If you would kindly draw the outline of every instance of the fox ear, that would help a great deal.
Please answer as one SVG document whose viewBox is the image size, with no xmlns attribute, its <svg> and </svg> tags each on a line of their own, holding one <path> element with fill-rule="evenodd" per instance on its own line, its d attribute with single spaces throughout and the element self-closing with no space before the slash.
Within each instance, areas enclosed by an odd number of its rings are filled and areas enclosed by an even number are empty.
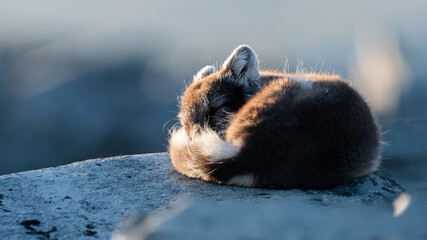
<svg viewBox="0 0 427 240">
<path fill-rule="evenodd" d="M 197 73 L 197 74 L 193 76 L 193 82 L 195 82 L 215 72 L 216 72 L 216 71 L 215 67 L 208 65 L 204 67 Z"/>
<path fill-rule="evenodd" d="M 248 85 L 252 86 L 259 83 L 260 79 L 258 67 L 258 60 L 256 55 L 252 48 L 247 45 L 241 45 L 235 49 L 223 64 L 222 69 L 226 71 L 230 71 L 234 77 L 234 79 L 238 81 L 238 83 L 246 86 Z"/>
</svg>

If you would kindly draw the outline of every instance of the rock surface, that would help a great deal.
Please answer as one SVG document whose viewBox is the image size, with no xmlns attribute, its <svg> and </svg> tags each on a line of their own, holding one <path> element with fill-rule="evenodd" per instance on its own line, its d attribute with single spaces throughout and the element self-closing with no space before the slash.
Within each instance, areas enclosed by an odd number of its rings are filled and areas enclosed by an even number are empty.
<svg viewBox="0 0 427 240">
<path fill-rule="evenodd" d="M 264 236 L 279 237 L 281 232 L 274 232 L 276 226 L 288 226 L 279 229 L 293 230 L 286 235 L 303 231 L 305 225 L 326 219 L 332 224 L 343 221 L 346 211 L 353 211 L 359 214 L 378 211 L 378 217 L 393 221 L 390 204 L 403 190 L 398 183 L 377 174 L 355 180 L 348 184 L 326 191 L 300 190 L 273 190 L 244 188 L 232 186 L 223 186 L 187 178 L 174 171 L 166 153 L 124 156 L 111 158 L 90 160 L 57 167 L 0 176 L 0 235 L 4 239 L 78 239 L 93 238 L 108 239 L 114 234 L 118 239 L 135 216 L 150 216 L 141 221 L 144 226 L 153 225 L 153 217 L 177 211 L 175 206 L 188 206 L 170 220 L 162 219 L 157 233 L 155 229 L 151 229 L 150 239 L 176 238 L 178 233 L 191 233 L 185 228 L 189 223 L 198 228 L 203 225 L 219 235 L 223 228 L 229 229 L 239 221 L 244 234 L 235 237 L 250 237 L 252 232 L 256 231 L 255 238 Z M 194 230 L 195 235 L 184 235 L 188 237 L 200 237 L 202 227 Z M 369 225 L 356 215 L 356 219 L 362 224 Z M 327 229 L 335 229 L 333 225 L 327 225 Z M 309 215 L 307 223 L 301 225 Z M 331 216 L 323 216 L 331 211 Z M 220 235 L 207 236 L 214 238 Z"/>
<path fill-rule="evenodd" d="M 214 205 L 207 203 L 197 203 L 178 211 L 177 215 L 171 218 L 167 216 L 159 219 L 148 218 L 141 222 L 139 227 L 135 228 L 127 234 L 126 238 L 117 237 L 116 239 L 142 239 L 141 235 L 146 239 L 267 239 L 352 239 L 356 240 L 365 239 L 386 239 L 390 240 L 403 239 L 427 239 L 426 220 L 427 206 L 423 200 L 416 198 L 404 214 L 399 217 L 391 217 L 391 210 L 384 207 L 372 206 L 321 207 L 311 204 L 283 199 L 282 203 L 276 203 L 269 205 L 255 206 L 247 201 L 237 204 Z M 159 226 L 155 225 L 152 229 L 148 228 L 150 222 L 159 222 Z"/>
</svg>

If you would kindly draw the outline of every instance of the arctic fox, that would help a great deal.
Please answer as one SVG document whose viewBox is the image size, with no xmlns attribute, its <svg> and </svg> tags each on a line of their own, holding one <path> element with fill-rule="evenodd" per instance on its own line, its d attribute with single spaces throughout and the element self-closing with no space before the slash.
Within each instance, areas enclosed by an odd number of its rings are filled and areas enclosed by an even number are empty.
<svg viewBox="0 0 427 240">
<path fill-rule="evenodd" d="M 351 179 L 376 171 L 381 161 L 381 141 L 378 126 L 368 106 L 359 94 L 336 75 L 308 73 L 299 73 L 291 74 L 272 71 L 259 71 L 257 57 L 254 51 L 248 45 L 241 45 L 233 51 L 218 71 L 212 66 L 203 67 L 193 78 L 193 82 L 186 90 L 181 99 L 179 118 L 180 126 L 172 130 L 169 142 L 169 151 L 173 166 L 179 172 L 187 176 L 223 184 L 265 188 L 284 189 L 294 188 L 325 189 L 344 183 Z"/>
</svg>

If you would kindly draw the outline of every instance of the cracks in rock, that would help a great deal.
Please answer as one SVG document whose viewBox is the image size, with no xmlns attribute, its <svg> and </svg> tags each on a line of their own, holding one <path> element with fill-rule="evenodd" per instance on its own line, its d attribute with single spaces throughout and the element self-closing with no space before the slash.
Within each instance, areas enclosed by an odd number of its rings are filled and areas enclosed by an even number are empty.
<svg viewBox="0 0 427 240">
<path fill-rule="evenodd" d="M 54 225 L 50 230 L 46 231 L 43 231 L 35 229 L 33 226 L 38 226 L 42 223 L 40 221 L 36 219 L 31 219 L 33 220 L 24 220 L 19 224 L 25 227 L 25 229 L 30 230 L 26 232 L 26 234 L 33 235 L 38 235 L 44 239 L 53 239 L 55 238 L 51 238 L 51 233 L 56 232 L 57 230 L 57 229 Z"/>
<path fill-rule="evenodd" d="M 87 230 L 86 230 L 82 233 L 86 236 L 95 236 L 97 233 L 97 231 L 92 230 L 96 227 L 92 224 L 87 224 L 86 226 Z"/>
</svg>

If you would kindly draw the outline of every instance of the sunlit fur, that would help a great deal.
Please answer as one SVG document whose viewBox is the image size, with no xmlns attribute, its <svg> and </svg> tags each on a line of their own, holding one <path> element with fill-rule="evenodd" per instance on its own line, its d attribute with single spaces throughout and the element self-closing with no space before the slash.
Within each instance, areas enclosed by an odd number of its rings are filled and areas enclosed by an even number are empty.
<svg viewBox="0 0 427 240">
<path fill-rule="evenodd" d="M 179 112 L 180 126 L 172 129 L 169 141 L 169 150 L 173 166 L 179 172 L 191 177 L 224 184 L 281 189 L 298 188 L 325 189 L 344 183 L 351 179 L 365 175 L 377 170 L 381 162 L 381 147 L 378 126 L 368 106 L 359 94 L 337 75 L 309 73 L 282 73 L 274 71 L 259 71 L 257 56 L 249 46 L 243 45 L 235 49 L 218 71 L 210 66 L 205 67 L 194 76 L 192 83 L 183 94 Z"/>
</svg>

